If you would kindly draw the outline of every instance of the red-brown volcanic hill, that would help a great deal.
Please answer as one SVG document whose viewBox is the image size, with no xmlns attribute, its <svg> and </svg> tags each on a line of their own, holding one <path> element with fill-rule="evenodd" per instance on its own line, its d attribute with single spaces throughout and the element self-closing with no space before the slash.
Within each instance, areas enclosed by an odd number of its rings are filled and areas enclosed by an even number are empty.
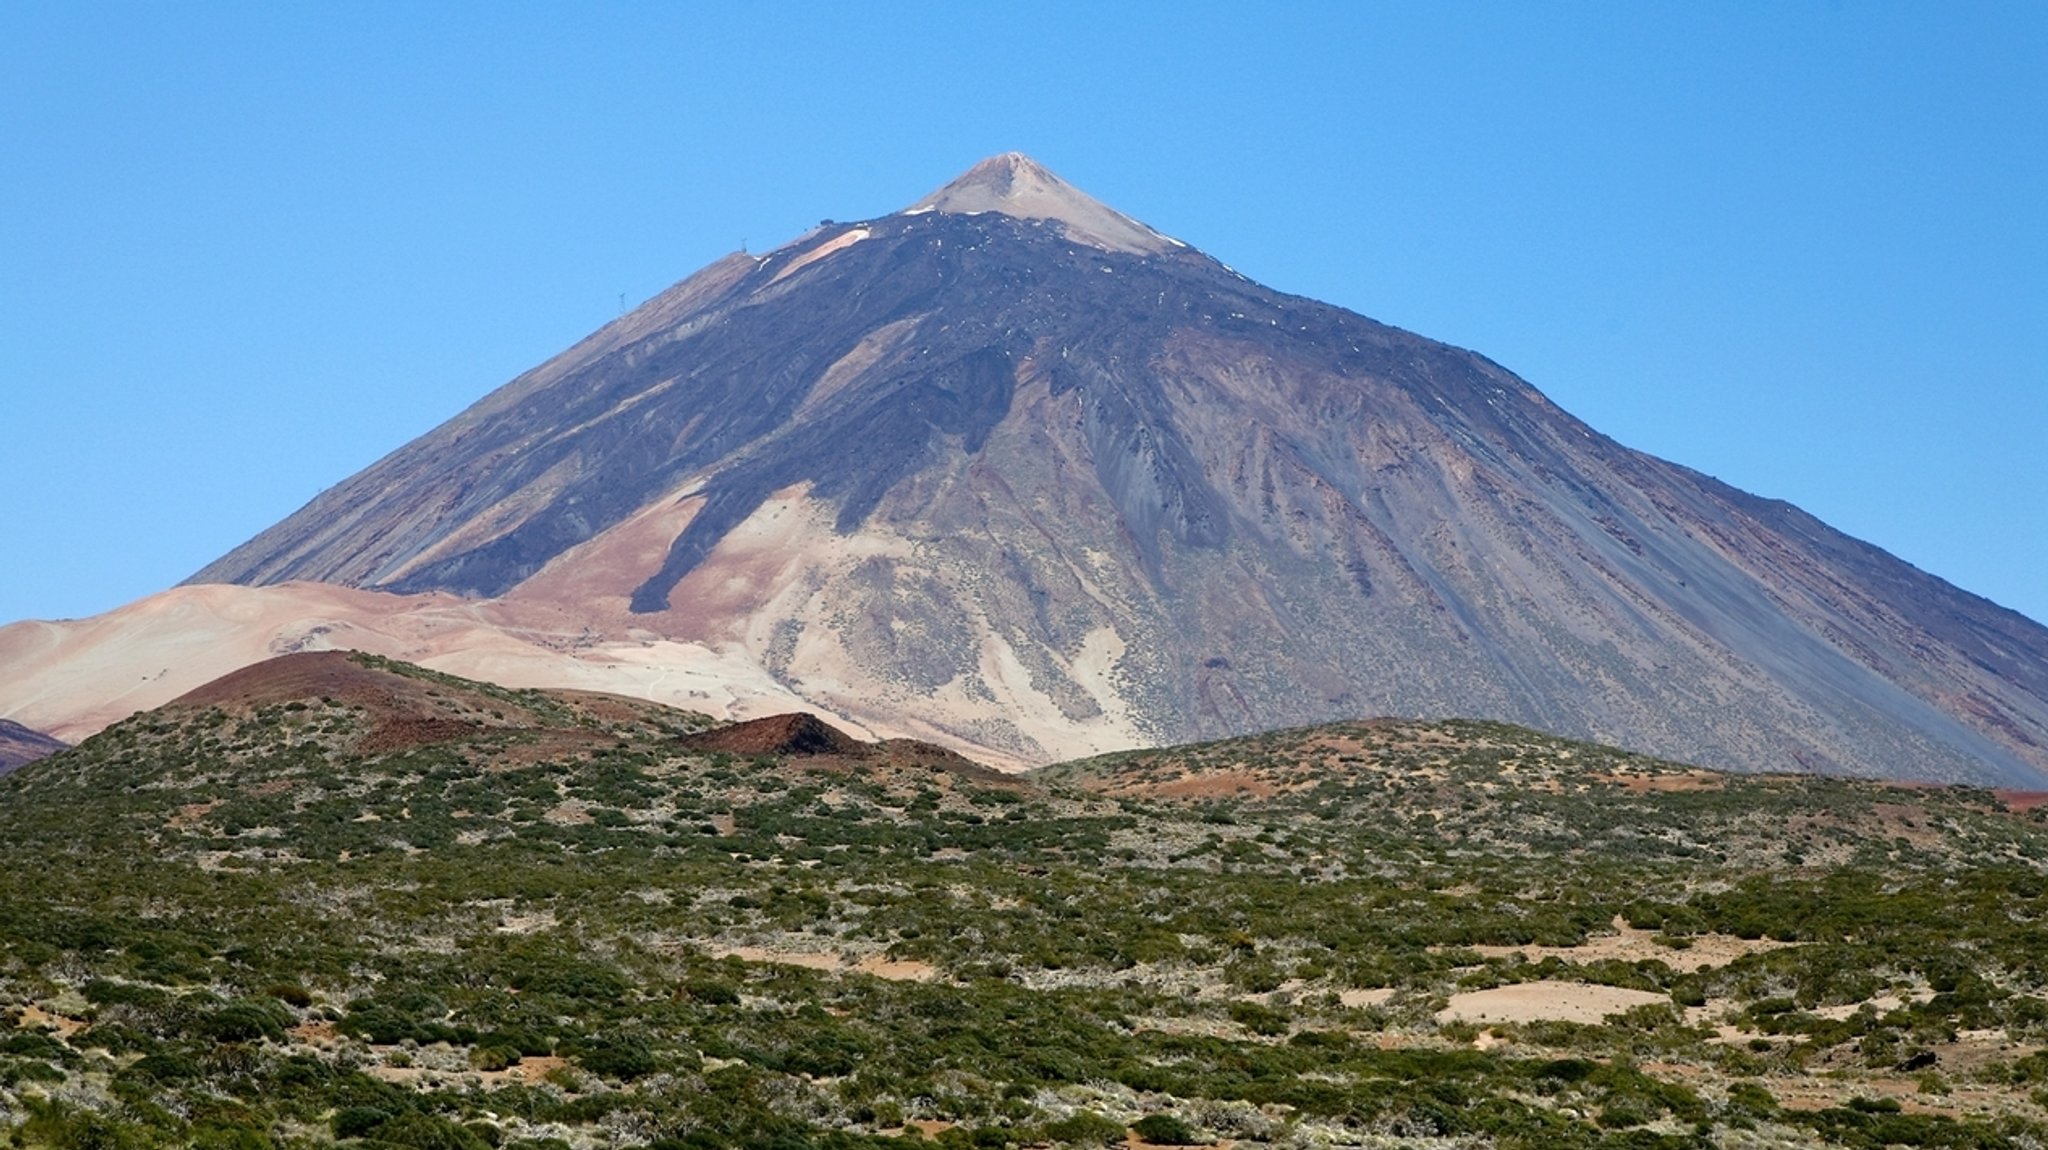
<svg viewBox="0 0 2048 1150">
<path fill-rule="evenodd" d="M 360 753 L 379 753 L 472 737 L 488 726 L 538 726 L 533 715 L 519 707 L 506 714 L 503 703 L 477 692 L 400 673 L 350 651 L 311 651 L 284 656 L 235 671 L 174 699 L 164 710 L 221 710 L 245 712 L 318 700 L 366 710 L 370 731 L 351 748 Z"/>
<path fill-rule="evenodd" d="M 370 754 L 479 735 L 488 725 L 508 728 L 539 725 L 532 713 L 515 706 L 507 716 L 504 703 L 478 691 L 413 677 L 372 662 L 355 652 L 292 653 L 238 670 L 171 701 L 165 711 L 218 709 L 238 713 L 319 701 L 336 703 L 365 711 L 370 727 L 354 748 Z"/>
<path fill-rule="evenodd" d="M 240 716 L 314 705 L 345 708 L 361 715 L 347 749 L 356 754 L 379 754 L 439 743 L 518 733 L 543 736 L 526 749 L 525 758 L 544 751 L 567 752 L 605 743 L 604 724 L 633 723 L 661 728 L 695 729 L 707 720 L 698 716 L 638 700 L 596 693 L 564 690 L 513 691 L 358 652 L 330 651 L 288 654 L 232 672 L 178 698 L 159 710 L 166 715 L 214 708 Z"/>
<path fill-rule="evenodd" d="M 1958 779 L 2039 789 L 2048 779 L 2048 628 L 1940 581 L 1797 510 L 1613 443 L 1486 358 L 1262 285 L 1082 194 L 1025 157 L 998 156 L 900 214 L 822 228 L 771 254 L 725 258 L 329 492 L 201 572 L 196 580 L 256 584 L 309 579 L 403 592 L 438 590 L 551 612 L 608 644 L 683 642 L 748 657 L 796 697 L 844 719 L 1033 761 L 1373 714 L 1494 718 L 1716 767 Z"/>
<path fill-rule="evenodd" d="M 462 700 L 439 701 L 439 685 L 389 669 L 390 663 L 347 651 L 320 651 L 288 654 L 231 672 L 173 700 L 168 706 L 178 708 L 257 709 L 320 698 L 411 718 L 450 713 L 463 706 Z M 482 702 L 481 696 L 466 701 L 473 705 Z"/>
<path fill-rule="evenodd" d="M 737 723 L 686 737 L 682 744 L 694 750 L 722 751 L 742 755 L 859 755 L 871 747 L 808 713 L 790 713 Z"/>
</svg>

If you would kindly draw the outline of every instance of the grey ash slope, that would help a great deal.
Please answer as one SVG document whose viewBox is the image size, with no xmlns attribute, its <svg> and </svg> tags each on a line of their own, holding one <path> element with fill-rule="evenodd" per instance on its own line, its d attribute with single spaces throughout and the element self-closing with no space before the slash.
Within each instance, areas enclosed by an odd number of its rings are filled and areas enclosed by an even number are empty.
<svg viewBox="0 0 2048 1150">
<path fill-rule="evenodd" d="M 1108 705 L 1073 669 L 1093 634 L 1115 632 L 1114 690 L 1146 737 L 1171 742 L 1368 714 L 1496 718 L 1715 766 L 2039 784 L 2048 777 L 2048 630 L 1776 503 L 1611 442 L 1486 358 L 1259 285 L 1079 193 L 1021 156 L 990 160 L 903 214 L 825 228 L 767 257 L 730 256 L 338 487 L 200 573 L 194 581 L 267 583 L 298 579 L 498 597 L 649 507 L 687 496 L 696 514 L 632 579 L 632 607 L 655 629 L 697 600 L 690 577 L 773 495 L 802 485 L 832 508 L 841 535 L 907 540 L 911 546 L 818 579 L 832 614 L 767 623 L 830 629 L 859 670 L 911 700 L 946 687 L 991 694 L 988 642 L 1001 641 L 1037 692 L 1077 723 Z M 1027 757 L 1043 754 L 1014 718 L 995 713 L 960 736 Z"/>
</svg>

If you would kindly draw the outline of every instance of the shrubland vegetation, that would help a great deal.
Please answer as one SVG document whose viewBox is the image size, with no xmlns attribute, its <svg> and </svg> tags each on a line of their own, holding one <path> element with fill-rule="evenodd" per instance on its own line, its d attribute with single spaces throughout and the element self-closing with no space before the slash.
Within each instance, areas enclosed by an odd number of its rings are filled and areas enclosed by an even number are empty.
<svg viewBox="0 0 2048 1150">
<path fill-rule="evenodd" d="M 1357 724 L 1067 764 L 1014 786 L 925 767 L 685 753 L 677 743 L 702 717 L 486 688 L 378 661 L 451 717 L 407 742 L 371 703 L 320 696 L 139 715 L 0 784 L 0 1144 L 61 1147 L 551 1147 L 1194 1145 L 1511 1147 L 2038 1146 L 2048 1142 L 2047 829 L 1989 793 L 1813 779 L 1723 777 L 1492 724 Z M 1633 991 L 1628 1006 L 1583 1020 L 1544 1005 Z"/>
</svg>

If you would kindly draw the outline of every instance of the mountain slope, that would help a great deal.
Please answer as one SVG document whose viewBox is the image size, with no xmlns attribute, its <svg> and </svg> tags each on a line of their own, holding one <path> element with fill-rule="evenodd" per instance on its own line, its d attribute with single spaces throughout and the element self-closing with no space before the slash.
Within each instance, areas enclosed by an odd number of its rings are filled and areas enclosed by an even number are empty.
<svg viewBox="0 0 2048 1150">
<path fill-rule="evenodd" d="M 29 763 L 65 749 L 68 744 L 11 720 L 0 719 L 0 775 Z"/>
<path fill-rule="evenodd" d="M 742 648 L 793 693 L 829 711 L 1027 760 L 1366 714 L 1500 718 L 1714 765 L 2033 783 L 2048 777 L 2048 631 L 1777 504 L 1606 440 L 1493 362 L 1321 303 L 1276 293 L 1084 196 L 1023 156 L 992 159 L 902 214 L 829 226 L 767 256 L 725 258 L 338 487 L 194 577 L 250 585 L 309 579 L 404 592 L 443 591 L 569 611 L 606 636 L 642 630 L 673 640 Z"/>
</svg>

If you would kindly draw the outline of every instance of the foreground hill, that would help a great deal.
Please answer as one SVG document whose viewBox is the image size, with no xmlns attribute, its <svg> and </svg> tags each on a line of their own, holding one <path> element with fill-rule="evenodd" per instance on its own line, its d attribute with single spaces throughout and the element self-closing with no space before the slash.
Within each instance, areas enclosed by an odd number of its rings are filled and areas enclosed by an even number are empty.
<svg viewBox="0 0 2048 1150">
<path fill-rule="evenodd" d="M 770 254 L 725 258 L 329 491 L 194 576 L 200 582 L 319 581 L 408 593 L 439 592 L 559 614 L 607 643 L 639 634 L 743 655 L 811 709 L 1020 763 L 1365 714 L 1461 715 L 1519 722 L 1714 766 L 2048 786 L 2048 629 L 1938 580 L 1795 509 L 1613 443 L 1486 358 L 1250 282 L 1220 263 L 1097 202 L 1023 156 L 996 156 L 901 213 L 820 229 Z"/>
<path fill-rule="evenodd" d="M 1548 857 L 1594 851 L 1703 861 L 1762 871 L 1820 863 L 1883 867 L 1904 860 L 1924 866 L 1934 851 L 1944 865 L 1965 866 L 1999 854 L 2002 848 L 1953 822 L 1941 834 L 1925 834 L 1921 823 L 1943 811 L 1973 811 L 2023 817 L 2038 809 L 2043 791 L 1920 790 L 1798 775 L 1742 775 L 1696 768 L 1494 722 L 1377 720 L 1285 730 L 1203 744 L 1114 754 L 1047 768 L 1032 775 L 1039 781 L 1113 798 L 1184 803 L 1249 800 L 1272 817 L 1376 823 L 1389 818 L 1422 819 L 1432 835 L 1465 848 L 1502 855 Z"/>
<path fill-rule="evenodd" d="M 696 1147 L 1100 1145 L 1124 1141 L 1384 1147 L 2029 1146 L 2048 1138 L 2048 1009 L 2039 925 L 2048 912 L 2048 828 L 2019 796 L 1831 780 L 1732 778 L 1495 724 L 1351 724 L 1061 766 L 1022 780 L 882 751 L 794 717 L 733 734 L 735 750 L 708 746 L 702 717 L 614 698 L 505 691 L 371 658 L 300 657 L 218 683 L 0 781 L 0 1133 L 28 1146 Z"/>
</svg>

